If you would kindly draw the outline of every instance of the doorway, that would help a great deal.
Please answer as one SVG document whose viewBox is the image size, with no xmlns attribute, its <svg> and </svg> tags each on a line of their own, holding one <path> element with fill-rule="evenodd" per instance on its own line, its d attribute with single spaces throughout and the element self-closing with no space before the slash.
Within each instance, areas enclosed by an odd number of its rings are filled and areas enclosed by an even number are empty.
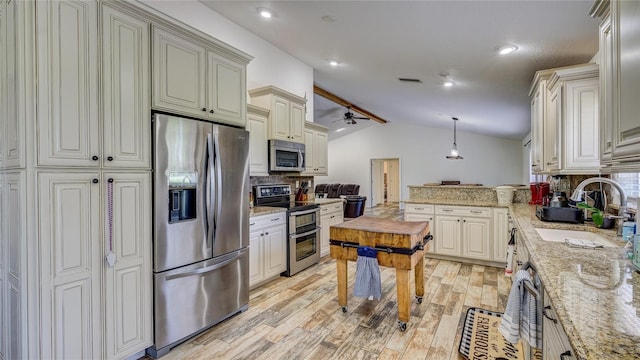
<svg viewBox="0 0 640 360">
<path fill-rule="evenodd" d="M 384 205 L 388 203 L 399 203 L 400 199 L 400 163 L 398 158 L 392 158 L 388 159 L 371 159 L 371 187 L 370 206 Z"/>
</svg>

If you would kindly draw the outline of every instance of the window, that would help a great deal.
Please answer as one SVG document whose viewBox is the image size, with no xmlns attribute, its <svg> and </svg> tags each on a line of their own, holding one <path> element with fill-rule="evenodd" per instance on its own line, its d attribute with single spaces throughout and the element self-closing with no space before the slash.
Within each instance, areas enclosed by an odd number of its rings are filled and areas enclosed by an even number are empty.
<svg viewBox="0 0 640 360">
<path fill-rule="evenodd" d="M 617 174 L 613 174 L 612 179 L 616 181 L 621 184 L 624 189 L 627 196 L 628 207 L 631 208 L 637 209 L 638 201 L 639 196 L 640 198 L 640 173 L 621 173 Z"/>
</svg>

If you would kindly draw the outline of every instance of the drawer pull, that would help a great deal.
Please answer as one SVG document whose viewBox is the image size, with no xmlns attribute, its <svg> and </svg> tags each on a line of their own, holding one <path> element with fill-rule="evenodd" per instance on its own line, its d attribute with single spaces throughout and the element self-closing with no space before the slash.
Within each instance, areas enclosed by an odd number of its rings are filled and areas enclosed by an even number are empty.
<svg viewBox="0 0 640 360">
<path fill-rule="evenodd" d="M 571 358 L 572 356 L 572 354 L 570 350 L 565 351 L 564 353 L 560 354 L 560 359 L 563 360 L 567 357 L 567 358 Z"/>
<path fill-rule="evenodd" d="M 452 209 L 442 209 L 443 212 L 451 212 L 454 210 Z"/>
<path fill-rule="evenodd" d="M 280 220 L 279 216 L 278 218 L 274 218 L 269 221 L 276 221 Z"/>
<path fill-rule="evenodd" d="M 255 225 L 255 221 L 254 223 L 250 223 L 250 226 L 254 226 Z"/>
<path fill-rule="evenodd" d="M 424 210 L 424 208 L 415 208 L 415 210 Z"/>
<path fill-rule="evenodd" d="M 555 324 L 559 323 L 558 322 L 558 320 L 551 317 L 547 314 L 547 310 L 550 310 L 551 308 L 551 306 L 550 305 L 543 307 L 543 313 L 544 317 L 545 317 L 550 320 Z"/>
<path fill-rule="evenodd" d="M 475 214 L 479 214 L 483 212 L 481 211 L 475 210 L 471 210 L 470 212 Z"/>
</svg>

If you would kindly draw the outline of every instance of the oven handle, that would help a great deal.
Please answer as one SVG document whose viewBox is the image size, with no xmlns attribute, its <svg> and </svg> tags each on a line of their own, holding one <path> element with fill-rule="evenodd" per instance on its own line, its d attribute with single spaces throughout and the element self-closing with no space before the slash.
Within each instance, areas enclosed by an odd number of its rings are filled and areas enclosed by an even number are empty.
<svg viewBox="0 0 640 360">
<path fill-rule="evenodd" d="M 321 227 L 319 226 L 318 225 L 315 229 L 301 234 L 292 234 L 291 233 L 290 238 L 295 239 L 297 238 L 306 236 L 317 232 L 320 231 Z"/>
<path fill-rule="evenodd" d="M 291 217 L 292 216 L 298 216 L 307 214 L 320 211 L 319 210 L 319 208 L 315 208 L 308 210 L 304 210 L 300 211 L 292 212 L 288 215 Z"/>
</svg>

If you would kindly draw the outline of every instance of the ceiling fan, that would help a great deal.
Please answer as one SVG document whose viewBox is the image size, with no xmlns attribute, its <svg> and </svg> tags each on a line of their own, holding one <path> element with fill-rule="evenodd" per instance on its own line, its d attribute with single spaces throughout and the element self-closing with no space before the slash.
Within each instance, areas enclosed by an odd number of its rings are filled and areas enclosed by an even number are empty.
<svg viewBox="0 0 640 360">
<path fill-rule="evenodd" d="M 369 117 L 355 116 L 353 112 L 350 111 L 350 107 L 346 107 L 347 111 L 344 114 L 344 116 L 342 120 L 347 124 L 349 125 L 353 125 L 357 124 L 357 120 L 370 120 L 370 118 Z M 334 121 L 338 121 L 340 120 L 336 120 Z"/>
</svg>

